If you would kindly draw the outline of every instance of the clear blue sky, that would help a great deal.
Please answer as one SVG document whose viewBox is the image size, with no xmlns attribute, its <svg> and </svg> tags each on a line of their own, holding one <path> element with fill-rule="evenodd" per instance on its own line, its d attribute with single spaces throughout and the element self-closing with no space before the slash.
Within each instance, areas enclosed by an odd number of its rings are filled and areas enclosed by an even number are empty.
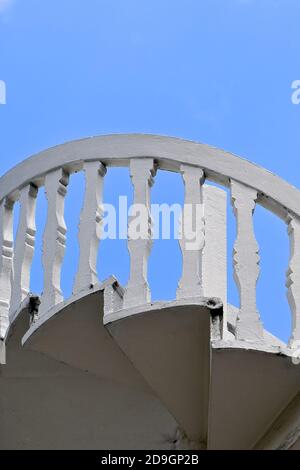
<svg viewBox="0 0 300 470">
<path fill-rule="evenodd" d="M 0 174 L 37 151 L 68 140 L 105 133 L 134 132 L 166 134 L 204 142 L 234 152 L 271 170 L 300 188 L 299 158 L 300 154 L 299 124 L 300 120 L 300 107 L 291 103 L 291 82 L 300 78 L 299 62 L 300 36 L 300 0 L 40 0 L 0 0 L 0 78 L 7 84 L 7 104 L 0 106 Z M 284 274 L 288 261 L 288 243 L 284 224 L 259 207 L 255 216 L 256 234 L 261 245 L 262 273 L 258 288 L 258 303 L 266 327 L 282 338 L 287 339 L 290 326 L 290 316 L 285 297 Z M 150 280 L 154 298 L 172 298 L 180 272 L 179 251 L 176 242 L 156 242 L 150 261 Z M 77 251 L 75 215 L 79 213 L 81 202 L 76 187 L 82 186 L 82 177 L 77 175 L 73 179 L 67 204 L 70 241 L 64 266 L 64 293 L 70 292 Z M 128 264 L 126 244 L 105 242 L 100 251 L 99 270 L 102 278 L 113 272 L 126 283 Z M 159 174 L 153 192 L 153 201 L 182 202 L 183 193 L 181 184 L 177 176 Z M 106 201 L 113 202 L 118 194 L 131 192 L 128 174 L 123 170 L 109 173 L 105 188 Z M 36 255 L 34 263 L 32 288 L 38 291 L 41 287 L 40 265 Z M 45 200 L 39 199 L 38 216 L 41 222 L 45 217 Z M 237 303 L 236 289 L 230 280 L 229 299 Z M 233 232 L 229 229 L 229 255 L 232 248 Z M 41 230 L 38 234 L 38 248 L 41 241 Z"/>
</svg>

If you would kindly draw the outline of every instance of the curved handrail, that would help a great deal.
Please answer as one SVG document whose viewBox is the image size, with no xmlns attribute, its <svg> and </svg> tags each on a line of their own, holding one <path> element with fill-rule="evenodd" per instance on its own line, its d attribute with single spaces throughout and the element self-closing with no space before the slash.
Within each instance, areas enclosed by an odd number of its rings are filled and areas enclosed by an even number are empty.
<svg viewBox="0 0 300 470">
<path fill-rule="evenodd" d="M 28 183 L 38 179 L 52 170 L 63 167 L 72 172 L 81 168 L 84 161 L 100 160 L 110 166 L 126 166 L 131 158 L 148 157 L 158 160 L 160 168 L 172 171 L 179 171 L 181 164 L 195 165 L 203 169 L 207 178 L 227 186 L 231 178 L 256 189 L 260 197 L 259 202 L 272 211 L 283 218 L 287 215 L 287 209 L 300 217 L 300 191 L 289 183 L 267 170 L 255 164 L 228 152 L 203 144 L 177 138 L 154 135 L 128 134 L 117 134 L 92 137 L 73 141 L 50 148 L 31 157 L 19 164 L 0 178 L 0 201 Z"/>
</svg>

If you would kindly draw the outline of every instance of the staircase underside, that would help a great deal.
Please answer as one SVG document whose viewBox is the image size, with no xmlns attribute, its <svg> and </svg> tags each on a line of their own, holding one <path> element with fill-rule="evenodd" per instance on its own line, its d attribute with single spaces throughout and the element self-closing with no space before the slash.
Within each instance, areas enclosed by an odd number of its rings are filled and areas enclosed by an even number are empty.
<svg viewBox="0 0 300 470">
<path fill-rule="evenodd" d="M 11 328 L 6 342 L 7 364 L 0 367 L 0 449 L 203 449 L 249 449 L 262 446 L 278 446 L 278 431 L 291 403 L 297 403 L 300 386 L 300 369 L 285 355 L 233 345 L 228 346 L 216 338 L 220 313 L 203 302 L 159 304 L 146 311 L 103 325 L 103 290 L 98 290 L 66 306 L 27 336 L 24 346 L 21 341 L 28 329 L 29 314 L 25 307 Z M 299 448 L 297 423 L 282 433 L 281 444 L 290 439 L 288 447 Z M 279 425 L 271 424 L 277 416 Z"/>
</svg>

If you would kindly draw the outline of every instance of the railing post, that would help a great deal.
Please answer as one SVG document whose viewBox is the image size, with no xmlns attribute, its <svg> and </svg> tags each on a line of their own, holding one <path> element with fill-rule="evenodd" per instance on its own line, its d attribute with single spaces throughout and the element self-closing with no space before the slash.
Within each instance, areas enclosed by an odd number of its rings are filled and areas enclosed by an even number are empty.
<svg viewBox="0 0 300 470">
<path fill-rule="evenodd" d="M 287 272 L 287 276 L 286 287 L 288 288 L 287 295 L 288 301 L 291 309 L 292 317 L 292 334 L 289 343 L 290 347 L 300 347 L 300 219 L 294 215 L 288 214 L 287 220 L 288 226 L 288 231 L 290 242 L 290 257 L 289 266 Z"/>
<path fill-rule="evenodd" d="M 0 202 L 0 338 L 4 339 L 9 323 L 9 314 L 13 276 L 13 213 L 14 201 L 8 198 L 6 198 Z"/>
<path fill-rule="evenodd" d="M 106 169 L 102 163 L 96 161 L 92 162 L 86 162 L 84 166 L 86 186 L 85 194 L 85 198 L 81 214 L 79 230 L 79 243 L 80 253 L 78 270 L 75 281 L 73 292 L 75 294 L 83 290 L 90 288 L 98 282 L 97 267 L 97 259 L 99 242 L 101 235 L 101 224 L 103 217 L 103 182 Z"/>
<path fill-rule="evenodd" d="M 233 260 L 234 264 L 234 277 L 239 290 L 240 302 L 240 307 L 236 329 L 236 338 L 241 340 L 258 341 L 263 340 L 263 329 L 256 303 L 256 286 L 260 271 L 259 266 L 259 247 L 254 234 L 253 223 L 253 217 L 257 196 L 257 191 L 234 180 L 231 180 L 231 189 L 232 203 L 237 225 L 237 237 L 234 246 Z"/>
<path fill-rule="evenodd" d="M 227 193 L 222 189 L 214 186 L 203 184 L 203 191 L 204 210 L 205 228 L 205 242 L 203 250 L 202 263 L 202 277 L 203 295 L 206 297 L 216 297 L 221 299 L 223 304 L 223 338 L 225 339 L 227 328 Z"/>
<path fill-rule="evenodd" d="M 69 175 L 63 170 L 56 170 L 46 175 L 45 182 L 45 191 L 48 202 L 48 210 L 47 221 L 44 235 L 43 246 L 44 285 L 43 293 L 41 299 L 41 303 L 38 316 L 42 317 L 49 309 L 63 301 L 63 297 L 61 289 L 61 269 L 65 251 L 66 243 L 66 234 L 67 230 L 64 218 L 64 212 L 65 198 L 67 191 L 67 187 L 69 180 Z"/>
<path fill-rule="evenodd" d="M 203 296 L 202 279 L 202 256 L 204 245 L 204 215 L 203 202 L 202 185 L 204 178 L 204 174 L 202 169 L 187 165 L 181 165 L 181 172 L 185 187 L 185 196 L 183 214 L 181 225 L 181 234 L 179 242 L 182 253 L 182 276 L 179 282 L 177 293 L 177 299 L 181 299 L 190 297 Z"/>
<path fill-rule="evenodd" d="M 30 290 L 30 273 L 31 265 L 34 253 L 36 228 L 35 219 L 36 203 L 38 191 L 37 186 L 29 185 L 20 190 L 20 196 L 19 200 L 20 204 L 20 215 L 18 229 L 15 242 L 14 257 L 14 280 L 12 294 L 10 313 L 10 321 L 13 321 L 15 315 L 21 303 L 26 297 Z"/>
<path fill-rule="evenodd" d="M 150 212 L 150 189 L 153 184 L 153 177 L 155 174 L 155 167 L 153 159 L 147 158 L 139 158 L 130 160 L 130 173 L 134 190 L 134 198 L 133 211 L 129 214 L 128 235 L 128 248 L 130 255 L 130 274 L 129 281 L 125 290 L 123 308 L 128 308 L 149 303 L 151 299 L 151 295 L 147 279 L 148 264 L 148 260 L 152 244 L 152 224 Z M 140 230 L 137 229 L 140 224 Z"/>
</svg>

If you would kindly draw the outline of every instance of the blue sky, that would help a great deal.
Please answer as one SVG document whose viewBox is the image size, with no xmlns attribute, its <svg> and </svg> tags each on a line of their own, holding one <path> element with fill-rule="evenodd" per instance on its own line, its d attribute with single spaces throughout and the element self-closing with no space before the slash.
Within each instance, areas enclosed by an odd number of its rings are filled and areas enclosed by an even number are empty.
<svg viewBox="0 0 300 470">
<path fill-rule="evenodd" d="M 106 133 L 139 132 L 165 134 L 200 141 L 231 151 L 270 169 L 300 188 L 299 156 L 300 152 L 299 126 L 300 120 L 300 107 L 291 103 L 291 82 L 300 78 L 299 61 L 300 32 L 299 25 L 300 4 L 297 0 L 21 0 L 0 0 L 0 79 L 7 83 L 7 105 L 0 105 L 0 175 L 36 151 L 73 139 Z M 284 275 L 288 262 L 288 241 L 284 224 L 259 207 L 255 215 L 255 230 L 261 249 L 261 276 L 258 286 L 258 304 L 266 327 L 286 340 L 290 329 L 290 315 L 285 296 Z M 162 241 L 155 244 L 151 257 L 149 275 L 154 298 L 173 298 L 180 271 L 180 253 L 176 241 Z M 67 216 L 70 238 L 64 265 L 64 293 L 69 294 L 71 287 L 71 280 L 76 268 L 76 227 L 81 201 L 82 175 L 73 176 L 67 203 Z M 101 279 L 113 272 L 125 283 L 128 269 L 128 256 L 125 242 L 108 243 L 100 248 L 99 267 Z M 181 181 L 177 175 L 159 173 L 152 195 L 154 202 L 182 202 L 183 194 Z M 118 193 L 131 194 L 130 182 L 126 170 L 109 171 L 104 194 L 108 203 L 115 201 Z M 41 267 L 37 255 L 34 260 L 32 289 L 41 290 Z M 45 218 L 45 201 L 41 192 L 38 207 L 39 227 Z M 229 300 L 237 304 L 237 292 L 230 275 Z M 229 255 L 231 255 L 234 229 L 229 227 Z M 42 233 L 40 229 L 37 242 L 39 249 Z"/>
</svg>

